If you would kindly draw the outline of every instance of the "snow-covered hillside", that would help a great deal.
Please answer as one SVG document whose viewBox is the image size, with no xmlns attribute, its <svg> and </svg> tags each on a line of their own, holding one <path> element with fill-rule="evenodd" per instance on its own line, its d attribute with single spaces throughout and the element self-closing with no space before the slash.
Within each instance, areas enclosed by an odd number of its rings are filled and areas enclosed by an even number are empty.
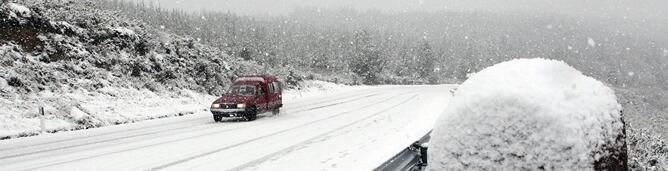
<svg viewBox="0 0 668 171">
<path fill-rule="evenodd" d="M 0 137 L 6 138 L 16 136 L 35 135 L 39 125 L 38 110 L 40 106 L 45 108 L 48 131 L 54 131 L 97 127 L 154 118 L 186 114 L 205 109 L 213 96 L 221 94 L 234 78 L 240 75 L 255 73 L 273 73 L 284 77 L 289 71 L 264 67 L 255 62 L 232 58 L 219 49 L 206 45 L 186 36 L 181 36 L 159 30 L 140 22 L 121 17 L 112 11 L 100 10 L 87 1 L 77 2 L 73 1 L 44 3 L 40 1 L 27 6 L 13 3 L 0 5 L 0 105 Z"/>
</svg>

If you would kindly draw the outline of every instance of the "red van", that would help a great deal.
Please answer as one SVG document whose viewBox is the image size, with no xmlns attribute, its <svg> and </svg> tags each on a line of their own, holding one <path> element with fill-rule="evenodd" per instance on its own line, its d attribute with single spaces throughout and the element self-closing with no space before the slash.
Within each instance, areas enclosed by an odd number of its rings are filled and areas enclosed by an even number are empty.
<svg viewBox="0 0 668 171">
<path fill-rule="evenodd" d="M 276 76 L 270 75 L 254 75 L 252 76 L 246 76 L 238 78 L 224 95 L 213 102 L 210 109 L 216 122 L 221 121 L 223 117 L 243 117 L 250 121 L 255 120 L 258 114 L 270 111 L 274 114 L 278 114 L 282 105 L 282 84 L 278 81 Z"/>
</svg>

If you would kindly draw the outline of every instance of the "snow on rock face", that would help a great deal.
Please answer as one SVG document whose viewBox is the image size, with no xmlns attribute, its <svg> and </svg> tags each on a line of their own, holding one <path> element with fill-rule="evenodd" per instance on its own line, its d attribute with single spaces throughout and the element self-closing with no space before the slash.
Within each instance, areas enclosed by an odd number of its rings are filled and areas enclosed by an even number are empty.
<svg viewBox="0 0 668 171">
<path fill-rule="evenodd" d="M 13 3 L 9 3 L 8 6 L 11 11 L 11 12 L 16 13 L 14 14 L 22 17 L 27 18 L 31 16 L 31 10 L 28 8 L 24 6 L 17 4 Z"/>
<path fill-rule="evenodd" d="M 19 24 L 23 24 L 27 23 L 26 18 L 30 18 L 32 13 L 32 11 L 28 8 L 24 6 L 18 4 L 12 3 L 0 3 L 0 17 L 2 20 L 2 24 L 6 25 L 5 21 L 9 20 L 13 20 L 18 21 Z"/>
<path fill-rule="evenodd" d="M 126 36 L 132 37 L 136 36 L 136 34 L 133 30 L 123 27 L 117 27 L 115 28 L 110 29 L 114 31 L 115 31 L 121 35 Z"/>
<path fill-rule="evenodd" d="M 454 97 L 449 103 L 447 108 L 436 123 L 429 149 L 429 170 L 591 170 L 610 167 L 610 158 L 620 158 L 618 164 L 626 168 L 626 154 L 623 131 L 625 125 L 621 119 L 621 107 L 617 102 L 614 92 L 602 83 L 581 73 L 563 62 L 543 59 L 516 59 L 489 67 L 473 75 L 459 87 Z M 607 152 L 610 148 L 614 155 Z"/>
<path fill-rule="evenodd" d="M 5 79 L 1 78 L 0 79 L 0 89 L 4 87 L 8 86 L 7 81 Z"/>
</svg>

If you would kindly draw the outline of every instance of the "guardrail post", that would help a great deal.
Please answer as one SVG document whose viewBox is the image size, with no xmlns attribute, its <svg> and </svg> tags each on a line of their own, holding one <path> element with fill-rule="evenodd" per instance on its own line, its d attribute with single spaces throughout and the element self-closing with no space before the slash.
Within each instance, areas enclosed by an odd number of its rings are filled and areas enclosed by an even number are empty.
<svg viewBox="0 0 668 171">
<path fill-rule="evenodd" d="M 39 109 L 40 115 L 39 113 L 40 123 L 41 134 L 43 134 L 45 131 L 46 130 L 45 125 L 44 117 L 45 117 L 44 107 L 42 106 L 40 106 Z"/>
<path fill-rule="evenodd" d="M 424 142 L 420 144 L 419 143 L 420 161 L 419 165 L 425 167 L 427 166 L 428 162 L 428 148 L 429 144 L 428 142 Z"/>
</svg>

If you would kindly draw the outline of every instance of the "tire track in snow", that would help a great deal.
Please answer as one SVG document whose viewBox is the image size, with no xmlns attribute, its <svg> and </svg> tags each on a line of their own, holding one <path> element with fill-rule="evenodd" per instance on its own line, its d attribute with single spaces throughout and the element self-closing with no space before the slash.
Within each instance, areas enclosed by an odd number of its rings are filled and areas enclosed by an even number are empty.
<svg viewBox="0 0 668 171">
<path fill-rule="evenodd" d="M 342 95 L 343 97 L 338 97 L 330 99 L 324 98 L 326 99 L 319 99 L 315 102 L 306 104 L 300 104 L 300 106 L 308 106 L 317 105 L 325 103 L 336 100 L 346 99 L 351 98 L 363 96 L 366 94 L 373 94 L 373 92 L 361 93 L 363 94 L 357 93 L 360 92 L 369 91 L 364 89 L 362 90 L 358 90 L 347 92 L 338 95 Z M 381 90 L 373 90 L 376 91 L 376 92 Z M 284 102 L 286 101 L 285 99 Z M 345 96 L 343 96 L 344 94 Z"/>
<path fill-rule="evenodd" d="M 347 103 L 361 99 L 367 98 L 379 95 L 381 93 L 374 93 L 376 94 L 371 94 L 362 96 L 362 98 L 352 100 L 348 101 L 345 101 L 334 103 L 321 106 L 313 107 L 301 110 L 294 111 L 297 113 L 301 113 L 302 112 L 314 110 L 324 108 L 334 106 Z M 354 96 L 357 97 L 359 96 Z M 291 110 L 290 112 L 292 112 Z"/>
<path fill-rule="evenodd" d="M 97 137 L 113 135 L 120 134 L 127 134 L 127 132 L 113 132 L 111 133 L 94 135 L 78 137 L 69 139 L 65 139 L 61 140 L 45 142 L 44 143 L 30 144 L 21 146 L 5 148 L 0 148 L 0 152 L 17 149 L 30 147 L 48 145 L 72 141 L 76 141 L 84 139 L 94 138 Z M 131 130 L 134 132 L 140 132 L 140 130 L 151 129 L 159 128 L 164 127 L 169 127 L 173 125 L 179 124 L 183 124 L 184 123 L 200 119 L 202 118 L 192 118 L 190 119 L 182 120 L 178 120 L 170 122 L 156 126 L 151 127 L 151 126 L 142 127 L 135 129 Z M 80 131 L 84 131 L 86 130 L 82 130 Z M 139 122 L 134 122 L 137 123 Z M 116 126 L 118 125 L 113 125 Z M 30 138 L 32 137 L 27 137 Z M 7 140 L 10 141 L 12 140 Z"/>
<path fill-rule="evenodd" d="M 157 131 L 127 136 L 119 137 L 112 137 L 108 139 L 78 144 L 52 148 L 41 150 L 22 153 L 5 156 L 0 156 L 0 160 L 1 160 L 20 157 L 32 155 L 42 153 L 62 150 L 85 146 L 89 145 L 93 145 L 103 143 L 118 141 L 137 137 L 152 135 L 166 132 L 189 128 L 197 128 L 207 126 L 209 127 L 197 129 L 194 130 L 208 129 L 212 127 L 213 126 L 208 124 L 206 125 L 186 126 Z M 115 145 L 117 144 L 113 144 L 111 145 Z"/>
</svg>

